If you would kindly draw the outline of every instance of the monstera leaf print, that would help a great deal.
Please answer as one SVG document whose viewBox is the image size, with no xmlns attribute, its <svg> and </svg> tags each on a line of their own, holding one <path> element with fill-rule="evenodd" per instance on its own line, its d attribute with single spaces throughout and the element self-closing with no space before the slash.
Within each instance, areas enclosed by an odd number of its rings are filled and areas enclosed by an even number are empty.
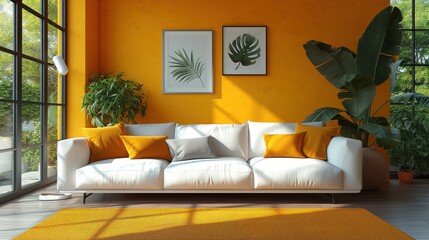
<svg viewBox="0 0 429 240">
<path fill-rule="evenodd" d="M 194 55 L 192 50 L 189 56 L 183 48 L 181 52 L 180 48 L 179 50 L 175 51 L 174 50 L 175 56 L 169 56 L 171 60 L 169 63 L 169 67 L 172 68 L 171 75 L 180 83 L 189 83 L 194 80 L 199 79 L 204 89 L 205 86 L 201 78 L 203 73 L 205 69 L 204 66 L 205 64 L 201 62 L 200 58 L 195 60 Z"/>
<path fill-rule="evenodd" d="M 229 44 L 229 52 L 228 52 L 230 59 L 235 63 L 239 63 L 235 69 L 236 71 L 240 65 L 245 66 L 255 65 L 257 59 L 260 57 L 260 53 L 259 40 L 255 37 L 246 33 L 242 35 L 237 37 L 233 42 Z"/>
</svg>

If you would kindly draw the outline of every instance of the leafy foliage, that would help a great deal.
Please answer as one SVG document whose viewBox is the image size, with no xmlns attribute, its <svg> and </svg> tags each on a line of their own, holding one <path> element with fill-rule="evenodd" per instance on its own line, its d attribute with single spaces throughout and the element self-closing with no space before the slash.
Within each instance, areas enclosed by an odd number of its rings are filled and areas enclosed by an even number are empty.
<svg viewBox="0 0 429 240">
<path fill-rule="evenodd" d="M 120 73 L 115 76 L 108 74 L 95 75 L 90 78 L 90 83 L 88 86 L 89 91 L 84 95 L 82 103 L 82 109 L 85 110 L 87 117 L 91 118 L 91 122 L 93 126 L 101 127 L 106 126 L 113 125 L 119 122 L 129 122 L 136 123 L 135 119 L 138 114 L 145 116 L 147 107 L 143 91 L 141 90 L 143 85 L 131 80 L 126 80 L 122 79 L 124 73 Z"/>
<path fill-rule="evenodd" d="M 396 95 L 409 92 L 412 92 L 413 79 L 412 78 L 412 67 L 403 65 L 399 66 L 398 76 L 396 79 L 396 83 L 392 85 L 394 94 Z M 416 38 L 415 47 L 415 60 L 417 64 L 429 64 L 429 42 L 428 31 L 415 31 Z M 415 0 L 415 7 L 416 11 L 415 18 L 415 28 L 424 30 L 429 29 L 429 3 L 425 0 Z M 429 96 L 429 67 L 415 67 L 415 92 Z M 391 0 L 391 5 L 394 5 L 401 9 L 404 16 L 402 23 L 404 29 L 411 29 L 412 25 L 411 22 L 412 16 L 411 5 L 411 0 Z M 401 57 L 406 63 L 411 64 L 412 54 L 412 36 L 411 31 L 405 31 L 403 34 L 401 46 Z"/>
<path fill-rule="evenodd" d="M 429 108 L 429 97 L 425 95 L 417 93 L 405 93 L 391 98 L 391 103 L 394 104 L 414 105 L 420 107 L 424 107 Z"/>
<path fill-rule="evenodd" d="M 229 51 L 228 55 L 233 62 L 238 64 L 235 70 L 241 65 L 246 66 L 255 65 L 256 61 L 260 56 L 260 52 L 261 50 L 259 46 L 259 40 L 255 37 L 249 34 L 245 33 L 245 34 L 238 36 L 233 42 L 229 44 Z"/>
<path fill-rule="evenodd" d="M 205 87 L 201 77 L 204 71 L 204 66 L 199 57 L 196 61 L 192 50 L 189 57 L 184 48 L 183 52 L 179 50 L 175 51 L 176 56 L 169 56 L 173 60 L 168 63 L 172 64 L 169 66 L 175 70 L 171 71 L 172 76 L 180 83 L 188 83 L 195 79 L 199 79 L 203 87 Z"/>
<path fill-rule="evenodd" d="M 391 114 L 389 121 L 393 127 L 399 129 L 402 138 L 399 146 L 390 150 L 391 159 L 391 163 L 396 166 L 401 166 L 401 169 L 406 170 L 412 169 L 418 174 L 429 173 L 429 126 L 429 108 L 416 107 L 413 114 L 413 109 L 411 105 L 403 105 L 393 104 Z"/>
<path fill-rule="evenodd" d="M 38 145 L 37 147 L 30 147 L 23 150 L 22 156 L 23 164 L 26 168 L 25 171 L 38 171 L 41 157 L 41 149 Z M 22 141 L 30 145 L 35 145 L 40 144 L 41 130 L 40 121 L 33 123 L 34 128 L 31 130 L 23 132 Z M 49 144 L 48 149 L 48 166 L 57 166 L 57 151 L 56 147 L 52 147 Z M 53 125 L 49 124 L 48 127 L 48 139 L 57 139 L 57 127 Z"/>
<path fill-rule="evenodd" d="M 13 133 L 13 119 L 11 104 L 6 104 L 2 103 L 0 106 L 0 135 L 5 136 L 11 136 Z M 13 89 L 12 82 L 8 81 L 0 81 L 0 96 L 4 97 L 7 99 L 12 99 L 12 95 Z M 28 108 L 22 108 L 22 122 L 29 121 L 35 119 L 39 119 L 39 112 Z M 40 91 L 38 86 L 32 85 L 26 85 L 24 90 L 22 91 L 29 95 L 39 96 Z"/>
<path fill-rule="evenodd" d="M 401 58 L 396 65 L 392 66 L 391 91 L 393 96 L 391 100 L 391 117 L 392 125 L 400 129 L 404 139 L 398 147 L 390 151 L 392 165 L 413 169 L 417 174 L 429 176 L 429 158 L 421 156 L 416 149 L 422 142 L 427 142 L 428 135 L 418 129 L 415 139 L 410 132 L 414 132 L 424 124 L 424 117 L 429 123 L 429 114 L 422 114 L 428 110 L 421 107 L 428 107 L 429 101 L 429 68 L 425 66 L 417 66 L 413 68 L 411 65 L 416 64 L 429 64 L 429 41 L 427 28 L 429 28 L 429 3 L 425 0 L 415 0 L 413 3 L 415 7 L 415 28 L 422 31 L 415 31 L 415 41 L 413 44 L 413 34 L 409 31 L 404 31 L 401 46 Z M 412 27 L 412 21 L 411 0 L 391 0 L 391 4 L 399 7 L 405 16 L 402 22 L 404 30 L 410 30 Z M 413 50 L 415 62 L 412 61 L 413 55 Z M 398 125 L 398 120 L 402 123 Z M 408 120 L 413 122 L 406 123 Z M 421 139 L 422 136 L 427 139 Z"/>
<path fill-rule="evenodd" d="M 368 140 L 370 134 L 376 137 L 377 143 L 380 147 L 387 149 L 394 147 L 400 142 L 400 135 L 397 130 L 391 129 L 385 124 L 386 120 L 375 116 L 376 112 L 371 117 L 371 109 L 376 92 L 375 87 L 388 79 L 390 74 L 390 65 L 397 60 L 400 50 L 401 37 L 400 24 L 402 17 L 401 11 L 397 8 L 387 7 L 374 17 L 363 34 L 359 41 L 357 54 L 344 47 L 337 48 L 325 43 L 312 40 L 303 45 L 307 56 L 319 72 L 333 85 L 341 90 L 337 96 L 344 106 L 344 110 L 338 109 L 332 111 L 333 108 L 327 107 L 318 109 L 304 120 L 305 122 L 312 121 L 321 121 L 325 123 L 331 120 L 338 120 L 338 124 L 342 127 L 341 132 L 344 136 L 362 140 L 364 148 L 369 146 Z"/>
</svg>

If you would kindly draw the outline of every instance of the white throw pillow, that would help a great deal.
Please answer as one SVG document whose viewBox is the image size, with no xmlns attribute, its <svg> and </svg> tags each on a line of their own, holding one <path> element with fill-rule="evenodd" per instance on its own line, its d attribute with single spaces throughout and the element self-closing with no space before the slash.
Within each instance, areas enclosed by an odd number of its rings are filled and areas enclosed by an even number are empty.
<svg viewBox="0 0 429 240">
<path fill-rule="evenodd" d="M 210 158 L 214 158 L 217 156 L 213 152 L 210 146 L 210 136 L 205 136 L 207 137 L 203 137 L 184 139 L 167 139 L 166 141 L 170 149 L 172 156 L 174 156 L 172 161 L 179 161 L 195 159 Z"/>
<path fill-rule="evenodd" d="M 248 121 L 249 131 L 249 159 L 257 157 L 262 157 L 266 149 L 263 134 L 291 134 L 295 133 L 296 123 L 267 122 L 256 122 Z M 304 125 L 322 127 L 324 123 L 320 122 L 310 122 L 306 123 L 303 123 Z"/>
<path fill-rule="evenodd" d="M 222 156 L 239 157 L 248 160 L 248 129 L 247 124 L 199 124 L 181 125 L 177 124 L 176 129 L 176 133 L 175 138 L 180 139 L 200 137 L 207 136 L 211 136 L 211 146 L 214 152 L 218 156 Z"/>
<path fill-rule="evenodd" d="M 177 125 L 173 122 L 169 122 L 171 123 L 167 123 L 145 124 L 127 124 L 125 125 L 126 135 L 139 136 L 166 136 L 170 139 L 174 138 L 175 126 Z"/>
</svg>

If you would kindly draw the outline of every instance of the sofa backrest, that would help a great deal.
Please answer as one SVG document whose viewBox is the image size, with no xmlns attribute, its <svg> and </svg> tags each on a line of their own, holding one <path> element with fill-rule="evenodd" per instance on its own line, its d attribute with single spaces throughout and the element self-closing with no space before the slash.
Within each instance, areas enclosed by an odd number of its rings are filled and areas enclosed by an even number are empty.
<svg viewBox="0 0 429 240">
<path fill-rule="evenodd" d="M 291 123 L 269 122 L 256 122 L 248 121 L 249 133 L 249 159 L 256 157 L 262 157 L 266 149 L 263 134 L 291 134 L 295 132 L 296 123 Z M 322 127 L 324 123 L 320 122 L 312 122 L 308 123 L 303 123 L 304 125 L 313 126 L 317 126 Z"/>
<path fill-rule="evenodd" d="M 167 136 L 167 138 L 172 139 L 174 138 L 175 134 L 175 127 L 176 125 L 173 121 L 169 123 L 145 124 L 126 124 L 125 126 L 125 130 L 127 135 L 138 136 Z"/>
<path fill-rule="evenodd" d="M 248 160 L 248 128 L 246 123 L 244 124 L 200 124 L 182 125 L 178 124 L 176 125 L 175 138 L 178 139 L 193 138 L 197 137 L 210 136 L 212 137 L 211 144 L 212 150 L 219 156 L 226 156 L 239 157 Z"/>
</svg>

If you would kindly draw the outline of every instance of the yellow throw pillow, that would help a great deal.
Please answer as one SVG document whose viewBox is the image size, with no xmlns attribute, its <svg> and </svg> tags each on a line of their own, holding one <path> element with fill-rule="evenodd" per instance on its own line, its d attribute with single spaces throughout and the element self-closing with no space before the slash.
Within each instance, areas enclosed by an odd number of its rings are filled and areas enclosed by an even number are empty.
<svg viewBox="0 0 429 240">
<path fill-rule="evenodd" d="M 339 133 L 340 127 L 334 126 L 336 127 L 318 127 L 308 126 L 297 123 L 295 132 L 297 133 L 302 132 L 306 132 L 303 142 L 303 152 L 307 158 L 312 158 L 326 160 L 327 158 L 327 148 L 330 141 L 332 137 L 337 136 Z"/>
<path fill-rule="evenodd" d="M 264 158 L 280 157 L 305 158 L 305 156 L 302 150 L 302 145 L 305 134 L 306 135 L 305 131 L 300 133 L 292 134 L 264 134 L 264 138 L 266 146 L 266 150 L 264 154 Z"/>
<path fill-rule="evenodd" d="M 153 158 L 160 159 L 165 159 L 171 161 L 171 157 L 170 152 L 168 146 L 166 142 L 167 136 L 121 136 L 123 142 L 128 152 L 130 159 Z"/>
<path fill-rule="evenodd" d="M 124 157 L 128 157 L 128 153 L 120 137 L 120 136 L 125 134 L 123 122 L 110 127 L 96 128 L 83 128 L 82 130 L 84 134 L 87 139 L 91 152 L 89 163 L 105 159 Z"/>
</svg>

